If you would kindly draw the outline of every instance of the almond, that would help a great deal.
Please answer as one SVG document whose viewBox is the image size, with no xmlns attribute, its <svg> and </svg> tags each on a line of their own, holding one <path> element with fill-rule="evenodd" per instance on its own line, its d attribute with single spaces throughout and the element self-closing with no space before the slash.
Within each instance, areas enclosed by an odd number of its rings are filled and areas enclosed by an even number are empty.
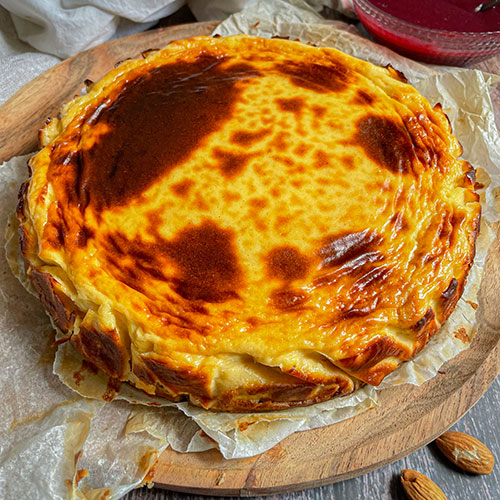
<svg viewBox="0 0 500 500">
<path fill-rule="evenodd" d="M 481 442 L 475 438 L 465 433 L 454 431 L 447 431 L 435 441 L 438 448 L 449 460 L 462 469 L 470 473 L 479 474 L 490 474 L 493 470 L 495 459 L 490 450 Z"/>
<path fill-rule="evenodd" d="M 446 497 L 440 488 L 429 478 L 419 472 L 409 469 L 402 470 L 401 481 L 407 497 L 411 500 L 447 500 Z"/>
</svg>

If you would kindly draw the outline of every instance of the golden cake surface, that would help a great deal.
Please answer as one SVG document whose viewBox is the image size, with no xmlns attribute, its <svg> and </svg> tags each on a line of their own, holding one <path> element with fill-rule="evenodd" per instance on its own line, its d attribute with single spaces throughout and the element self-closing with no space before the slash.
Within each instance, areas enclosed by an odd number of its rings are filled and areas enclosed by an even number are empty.
<svg viewBox="0 0 500 500">
<path fill-rule="evenodd" d="M 290 41 L 239 36 L 223 38 L 201 37 L 172 43 L 137 60 L 126 60 L 66 106 L 41 132 L 42 150 L 30 159 L 31 177 L 21 190 L 18 212 L 22 248 L 28 275 L 50 315 L 84 357 L 113 377 L 127 381 L 146 392 L 223 411 L 257 411 L 309 404 L 352 392 L 361 383 L 377 384 L 389 373 L 419 352 L 455 307 L 473 259 L 480 208 L 474 189 L 473 168 L 459 158 L 460 146 L 439 106 L 433 107 L 392 68 L 381 68 L 331 49 L 317 48 Z"/>
</svg>

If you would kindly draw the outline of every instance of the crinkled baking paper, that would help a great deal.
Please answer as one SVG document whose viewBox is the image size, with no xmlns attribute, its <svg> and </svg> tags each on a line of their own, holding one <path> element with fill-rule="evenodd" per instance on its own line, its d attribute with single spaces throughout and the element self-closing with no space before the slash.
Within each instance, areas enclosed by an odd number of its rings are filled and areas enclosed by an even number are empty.
<svg viewBox="0 0 500 500">
<path fill-rule="evenodd" d="M 0 382 L 3 409 L 0 421 L 0 499 L 36 498 L 40 500 L 118 498 L 142 483 L 155 460 L 168 445 L 180 452 L 202 451 L 217 446 L 226 459 L 251 456 L 263 452 L 294 432 L 332 424 L 377 405 L 377 391 L 393 385 L 407 383 L 420 384 L 435 376 L 440 366 L 466 348 L 476 329 L 474 304 L 488 247 L 494 233 L 488 226 L 498 220 L 494 186 L 500 186 L 500 143 L 488 89 L 498 78 L 475 70 L 448 68 L 439 71 L 399 56 L 356 35 L 353 28 L 341 23 L 325 21 L 299 0 L 255 3 L 251 8 L 230 17 L 217 28 L 216 32 L 223 35 L 241 33 L 268 37 L 276 35 L 341 49 L 345 52 L 381 65 L 390 64 L 405 73 L 411 83 L 433 104 L 440 102 L 451 120 L 454 131 L 464 148 L 464 158 L 483 169 L 481 175 L 489 180 L 481 195 L 484 215 L 477 255 L 463 298 L 439 335 L 434 337 L 418 357 L 387 377 L 378 389 L 366 386 L 351 395 L 304 408 L 252 415 L 212 413 L 185 403 L 175 403 L 147 396 L 124 383 L 118 393 L 104 374 L 96 374 L 82 366 L 82 360 L 69 343 L 61 344 L 56 352 L 53 329 L 37 298 L 27 293 L 8 268 L 8 261 L 22 281 L 22 264 L 18 259 L 16 227 L 11 216 L 20 183 L 27 177 L 26 156 L 14 158 L 0 166 L 0 224 L 11 222 L 8 232 L 7 257 L 0 257 L 0 362 L 2 367 Z M 458 328 L 465 328 L 466 335 L 454 335 Z"/>
</svg>

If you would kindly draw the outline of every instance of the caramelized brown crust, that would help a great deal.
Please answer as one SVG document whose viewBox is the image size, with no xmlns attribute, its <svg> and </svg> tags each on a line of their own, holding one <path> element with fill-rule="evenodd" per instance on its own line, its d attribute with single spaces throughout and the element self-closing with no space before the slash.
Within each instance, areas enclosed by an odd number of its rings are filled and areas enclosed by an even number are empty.
<svg viewBox="0 0 500 500">
<path fill-rule="evenodd" d="M 115 330 L 104 331 L 94 328 L 87 328 L 81 325 L 77 334 L 71 335 L 71 341 L 83 356 L 88 360 L 92 361 L 96 366 L 109 375 L 114 378 L 123 379 L 126 373 L 126 361 L 127 363 L 126 351 L 121 344 L 121 340 L 118 334 Z"/>
<path fill-rule="evenodd" d="M 363 383 L 376 384 L 403 362 L 414 358 L 452 312 L 461 296 L 473 257 L 480 212 L 471 165 L 458 159 L 462 151 L 439 104 L 433 109 L 393 67 L 379 68 L 331 49 L 320 49 L 293 42 L 240 36 L 214 39 L 204 37 L 172 43 L 166 49 L 145 54 L 143 60 L 127 60 L 62 109 L 61 118 L 49 120 L 41 133 L 42 150 L 30 160 L 32 178 L 21 188 L 18 212 L 21 245 L 28 275 L 59 330 L 68 333 L 79 352 L 111 377 L 126 381 L 147 392 L 178 401 L 187 399 L 206 408 L 225 411 L 265 411 L 310 404 L 350 393 Z"/>
<path fill-rule="evenodd" d="M 76 308 L 69 298 L 60 291 L 56 281 L 50 274 L 40 272 L 35 269 L 31 269 L 29 275 L 32 284 L 38 294 L 43 305 L 48 313 L 52 318 L 56 326 L 63 332 L 67 332 L 72 329 L 75 316 L 75 312 Z M 24 241 L 23 234 L 21 234 L 21 241 Z"/>
</svg>

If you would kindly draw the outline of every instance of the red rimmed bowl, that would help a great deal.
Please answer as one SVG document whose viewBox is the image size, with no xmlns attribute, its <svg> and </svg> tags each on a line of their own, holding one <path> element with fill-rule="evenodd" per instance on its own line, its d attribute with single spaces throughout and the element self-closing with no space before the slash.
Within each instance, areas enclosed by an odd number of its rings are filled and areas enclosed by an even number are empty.
<svg viewBox="0 0 500 500">
<path fill-rule="evenodd" d="M 368 0 L 354 0 L 354 6 L 359 19 L 375 40 L 405 56 L 428 63 L 454 65 L 461 66 L 486 59 L 500 52 L 500 24 L 498 31 L 451 31 L 425 27 L 399 18 L 375 6 Z"/>
</svg>

